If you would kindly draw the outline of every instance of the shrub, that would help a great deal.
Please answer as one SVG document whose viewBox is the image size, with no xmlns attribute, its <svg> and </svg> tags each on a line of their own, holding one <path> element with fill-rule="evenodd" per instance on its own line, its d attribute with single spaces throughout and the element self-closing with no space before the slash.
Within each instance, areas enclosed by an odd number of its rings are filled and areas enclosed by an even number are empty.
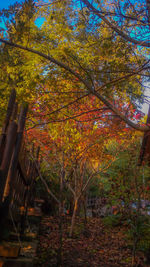
<svg viewBox="0 0 150 267">
<path fill-rule="evenodd" d="M 105 226 L 113 227 L 116 226 L 120 225 L 122 222 L 122 215 L 121 214 L 117 214 L 115 215 L 111 215 L 107 216 L 102 219 Z"/>
</svg>

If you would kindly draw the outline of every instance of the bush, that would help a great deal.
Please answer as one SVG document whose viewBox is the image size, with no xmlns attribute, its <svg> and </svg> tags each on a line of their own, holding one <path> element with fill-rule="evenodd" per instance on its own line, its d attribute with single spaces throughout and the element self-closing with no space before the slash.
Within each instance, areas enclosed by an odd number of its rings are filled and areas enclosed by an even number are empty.
<svg viewBox="0 0 150 267">
<path fill-rule="evenodd" d="M 122 224 L 122 215 L 121 214 L 117 214 L 115 215 L 110 215 L 106 217 L 105 217 L 102 219 L 105 226 L 107 226 L 112 227 L 117 226 L 121 224 Z"/>
<path fill-rule="evenodd" d="M 128 238 L 128 239 L 132 244 L 136 243 L 136 249 L 145 252 L 145 253 L 150 250 L 150 223 L 149 218 L 145 216 L 141 216 L 135 217 L 136 215 L 129 221 L 130 228 L 127 234 Z"/>
</svg>

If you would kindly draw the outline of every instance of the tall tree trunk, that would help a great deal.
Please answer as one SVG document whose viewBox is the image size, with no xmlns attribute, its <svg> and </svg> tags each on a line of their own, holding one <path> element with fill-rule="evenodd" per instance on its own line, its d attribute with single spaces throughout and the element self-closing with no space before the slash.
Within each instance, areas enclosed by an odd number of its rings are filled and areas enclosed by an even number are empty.
<svg viewBox="0 0 150 267">
<path fill-rule="evenodd" d="M 62 242 L 63 238 L 63 214 L 64 210 L 63 197 L 63 187 L 65 175 L 64 166 L 64 152 L 63 155 L 63 164 L 61 173 L 60 178 L 60 194 L 59 211 L 59 245 L 57 257 L 57 266 L 62 266 L 62 252 L 63 240 Z"/>
<path fill-rule="evenodd" d="M 77 213 L 78 203 L 78 199 L 76 196 L 74 203 L 74 208 L 71 222 L 71 226 L 70 230 L 69 237 L 72 237 L 74 227 L 76 214 Z"/>
<path fill-rule="evenodd" d="M 86 229 L 87 221 L 87 200 L 86 202 L 87 198 L 87 197 L 86 193 L 83 197 L 83 202 L 84 216 L 84 225 Z"/>
</svg>

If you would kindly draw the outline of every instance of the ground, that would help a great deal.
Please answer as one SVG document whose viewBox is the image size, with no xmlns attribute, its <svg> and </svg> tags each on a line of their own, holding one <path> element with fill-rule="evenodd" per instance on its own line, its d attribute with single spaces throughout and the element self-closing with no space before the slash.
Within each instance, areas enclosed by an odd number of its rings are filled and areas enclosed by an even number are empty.
<svg viewBox="0 0 150 267">
<path fill-rule="evenodd" d="M 106 226 L 100 218 L 89 218 L 86 230 L 84 230 L 84 226 L 83 219 L 77 218 L 77 222 L 73 238 L 69 238 L 68 234 L 70 223 L 70 218 L 67 216 L 65 216 L 63 226 L 63 239 L 62 262 L 61 266 L 72 267 L 76 267 L 80 266 L 87 267 L 91 267 L 95 266 L 102 267 L 132 267 L 132 250 L 129 246 L 126 239 L 127 226 L 123 225 L 111 228 Z M 44 217 L 42 220 L 39 235 L 39 243 L 35 262 L 35 266 L 40 267 L 57 266 L 57 255 L 59 240 L 59 234 L 58 217 Z M 145 266 L 150 266 L 144 263 L 144 257 L 142 253 L 138 251 L 136 258 L 136 266 L 140 267 Z"/>
</svg>

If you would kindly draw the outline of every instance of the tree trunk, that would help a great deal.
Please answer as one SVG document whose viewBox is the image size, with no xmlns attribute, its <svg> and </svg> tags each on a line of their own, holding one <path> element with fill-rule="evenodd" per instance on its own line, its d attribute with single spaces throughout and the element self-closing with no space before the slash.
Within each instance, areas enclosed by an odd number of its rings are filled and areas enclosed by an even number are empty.
<svg viewBox="0 0 150 267">
<path fill-rule="evenodd" d="M 84 216 L 84 225 L 86 229 L 87 221 L 87 200 L 86 202 L 87 198 L 86 194 L 83 198 L 83 202 Z"/>
<path fill-rule="evenodd" d="M 75 198 L 74 208 L 71 222 L 71 226 L 70 230 L 69 237 L 72 237 L 74 227 L 76 214 L 78 206 L 78 198 Z"/>
<path fill-rule="evenodd" d="M 65 176 L 64 167 L 64 158 L 63 161 L 63 165 L 61 174 L 60 179 L 60 194 L 59 211 L 59 246 L 57 256 L 57 267 L 62 266 L 62 254 L 63 238 L 63 212 L 64 208 L 63 197 L 63 185 Z"/>
</svg>

